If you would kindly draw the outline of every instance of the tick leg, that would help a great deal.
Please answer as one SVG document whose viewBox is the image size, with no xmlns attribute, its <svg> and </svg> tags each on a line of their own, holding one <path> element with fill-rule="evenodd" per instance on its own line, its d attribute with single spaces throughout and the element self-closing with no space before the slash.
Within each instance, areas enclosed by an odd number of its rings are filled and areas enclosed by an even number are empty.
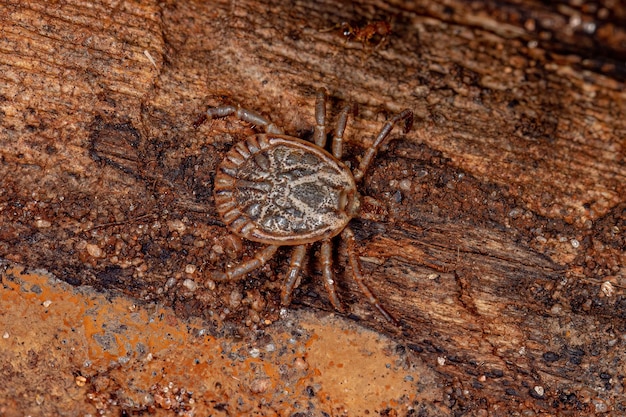
<svg viewBox="0 0 626 417">
<path fill-rule="evenodd" d="M 291 256 L 290 267 L 286 280 L 281 293 L 281 301 L 282 305 L 287 306 L 290 304 L 293 290 L 299 286 L 300 280 L 300 273 L 303 260 L 305 256 L 308 245 L 299 245 L 295 247 Z"/>
<path fill-rule="evenodd" d="M 207 117 L 212 118 L 219 118 L 228 116 L 234 114 L 237 118 L 241 120 L 263 128 L 266 133 L 283 134 L 282 130 L 269 120 L 256 112 L 236 106 L 228 105 L 223 106 L 215 107 L 207 109 Z"/>
<path fill-rule="evenodd" d="M 260 267 L 273 257 L 279 247 L 276 245 L 270 245 L 256 252 L 253 258 L 227 270 L 223 272 L 218 272 L 213 274 L 212 279 L 219 281 L 226 281 L 235 280 Z"/>
<path fill-rule="evenodd" d="M 330 239 L 327 239 L 322 241 L 320 252 L 320 257 L 322 265 L 322 271 L 324 284 L 331 302 L 337 311 L 343 312 L 344 310 L 338 297 L 336 292 L 334 279 L 331 267 L 332 261 L 332 245 Z"/>
<path fill-rule="evenodd" d="M 343 135 L 345 131 L 347 123 L 349 113 L 352 108 L 350 105 L 346 105 L 342 110 L 340 114 L 335 132 L 332 143 L 332 150 L 333 156 L 339 160 L 341 160 L 343 151 Z"/>
<path fill-rule="evenodd" d="M 368 148 L 357 169 L 353 172 L 355 180 L 358 181 L 362 179 L 365 172 L 376 155 L 377 151 L 391 132 L 395 124 L 402 120 L 406 120 L 406 130 L 410 129 L 413 119 L 413 114 L 411 110 L 407 109 L 396 115 L 384 125 L 372 145 Z"/>
<path fill-rule="evenodd" d="M 342 233 L 342 237 L 346 240 L 348 252 L 349 261 L 354 279 L 364 294 L 368 299 L 369 303 L 375 307 L 382 315 L 386 320 L 399 327 L 399 322 L 382 306 L 376 297 L 365 283 L 360 268 L 360 264 L 357 256 L 354 250 L 355 240 L 353 231 L 347 226 Z"/>
<path fill-rule="evenodd" d="M 315 112 L 315 119 L 316 123 L 313 136 L 314 142 L 318 147 L 324 148 L 326 141 L 326 129 L 325 125 L 326 113 L 326 91 L 324 88 L 320 88 L 317 93 L 316 97 Z"/>
</svg>

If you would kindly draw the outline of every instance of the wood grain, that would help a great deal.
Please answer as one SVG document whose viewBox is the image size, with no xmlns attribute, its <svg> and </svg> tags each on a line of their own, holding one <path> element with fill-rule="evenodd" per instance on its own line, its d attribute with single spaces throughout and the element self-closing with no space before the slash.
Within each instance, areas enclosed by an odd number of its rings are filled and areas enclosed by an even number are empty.
<svg viewBox="0 0 626 417">
<path fill-rule="evenodd" d="M 443 401 L 452 414 L 505 415 L 516 410 L 575 415 L 599 411 L 624 412 L 625 342 L 626 117 L 624 9 L 600 3 L 546 5 L 542 2 L 281 2 L 120 2 L 110 4 L 75 0 L 56 7 L 38 1 L 0 3 L 0 257 L 50 271 L 73 284 L 83 284 L 173 305 L 182 316 L 197 315 L 215 323 L 216 332 L 230 322 L 241 332 L 278 318 L 280 285 L 290 251 L 282 249 L 277 258 L 242 282 L 213 286 L 209 273 L 251 255 L 257 246 L 226 236 L 211 199 L 214 169 L 231 145 L 253 132 L 252 127 L 231 119 L 201 122 L 205 106 L 232 103 L 258 110 L 295 137 L 312 135 L 314 91 L 323 85 L 330 92 L 332 116 L 345 100 L 358 104 L 359 112 L 346 132 L 347 158 L 354 165 L 389 115 L 407 107 L 414 110 L 417 122 L 410 133 L 395 132 L 364 180 L 362 193 L 369 196 L 362 218 L 354 221 L 361 261 L 369 285 L 393 315 L 403 323 L 400 329 L 379 319 L 350 280 L 341 244 L 335 258 L 341 294 L 354 319 L 393 336 L 440 371 Z M 312 255 L 294 303 L 332 311 L 319 282 L 319 268 Z M 342 21 L 359 28 L 378 20 L 390 21 L 392 32 L 383 43 L 349 40 L 341 34 Z M 193 293 L 181 285 L 187 277 L 199 284 Z"/>
</svg>

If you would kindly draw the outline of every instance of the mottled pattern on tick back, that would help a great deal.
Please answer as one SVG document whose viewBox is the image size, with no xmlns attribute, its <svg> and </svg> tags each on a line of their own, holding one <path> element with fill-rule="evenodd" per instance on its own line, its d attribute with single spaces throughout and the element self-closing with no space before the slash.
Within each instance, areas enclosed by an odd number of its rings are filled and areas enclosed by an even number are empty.
<svg viewBox="0 0 626 417">
<path fill-rule="evenodd" d="M 244 142 L 240 142 L 231 149 L 220 166 L 216 175 L 215 185 L 217 209 L 230 228 L 249 240 L 271 244 L 303 244 L 334 236 L 351 220 L 345 209 L 349 201 L 356 193 L 356 186 L 352 174 L 345 165 L 320 148 L 306 141 L 280 135 L 268 134 L 249 138 Z"/>
</svg>

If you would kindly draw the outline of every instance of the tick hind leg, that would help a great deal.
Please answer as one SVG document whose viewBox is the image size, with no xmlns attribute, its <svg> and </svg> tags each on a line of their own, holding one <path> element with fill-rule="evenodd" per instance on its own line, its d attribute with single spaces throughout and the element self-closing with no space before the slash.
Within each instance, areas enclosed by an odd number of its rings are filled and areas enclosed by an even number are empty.
<svg viewBox="0 0 626 417">
<path fill-rule="evenodd" d="M 322 272 L 324 285 L 330 300 L 335 309 L 343 313 L 344 309 L 337 295 L 334 278 L 332 270 L 332 244 L 330 239 L 326 239 L 322 241 L 320 252 L 320 258 L 322 266 Z"/>
<path fill-rule="evenodd" d="M 371 291 L 364 281 L 363 275 L 362 275 L 358 258 L 354 250 L 355 242 L 354 232 L 347 226 L 342 233 L 342 237 L 346 240 L 350 266 L 352 270 L 352 274 L 354 279 L 362 292 L 367 298 L 370 304 L 376 308 L 386 320 L 399 327 L 399 322 L 383 307 L 375 295 Z"/>
<path fill-rule="evenodd" d="M 266 133 L 283 134 L 284 132 L 268 119 L 253 111 L 237 106 L 226 105 L 222 106 L 207 109 L 207 118 L 219 118 L 234 115 L 241 120 L 262 128 Z"/>
<path fill-rule="evenodd" d="M 287 306 L 290 304 L 293 291 L 299 286 L 300 280 L 300 274 L 306 251 L 309 245 L 299 245 L 294 248 L 291 257 L 290 268 L 281 292 L 281 301 L 282 305 Z"/>
<path fill-rule="evenodd" d="M 253 258 L 238 265 L 227 269 L 223 272 L 218 272 L 213 274 L 212 278 L 217 281 L 225 281 L 236 280 L 244 276 L 248 273 L 262 266 L 270 260 L 275 254 L 279 246 L 275 245 L 270 245 L 255 253 Z"/>
<path fill-rule="evenodd" d="M 322 274 L 324 286 L 328 294 L 330 302 L 336 310 L 343 312 L 344 309 L 337 295 L 334 278 L 332 270 L 332 243 L 330 239 L 326 239 L 321 242 L 320 253 L 320 258 L 322 270 Z M 292 254 L 290 268 L 282 291 L 281 302 L 284 305 L 289 305 L 291 300 L 291 296 L 294 289 L 299 285 L 300 279 L 300 274 L 302 263 L 309 245 L 297 245 Z"/>
</svg>

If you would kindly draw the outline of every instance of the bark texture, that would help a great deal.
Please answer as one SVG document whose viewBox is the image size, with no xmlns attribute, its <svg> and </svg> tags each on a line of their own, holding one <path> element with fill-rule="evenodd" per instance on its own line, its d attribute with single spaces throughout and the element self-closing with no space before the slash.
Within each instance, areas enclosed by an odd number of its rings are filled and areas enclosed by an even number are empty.
<svg viewBox="0 0 626 417">
<path fill-rule="evenodd" d="M 278 318 L 280 288 L 291 251 L 281 249 L 276 258 L 241 282 L 214 284 L 210 273 L 250 256 L 259 246 L 228 236 L 215 211 L 211 190 L 215 169 L 229 147 L 254 132 L 251 126 L 232 119 L 202 121 L 206 107 L 230 102 L 263 113 L 292 136 L 312 136 L 314 92 L 324 86 L 331 95 L 329 116 L 337 115 L 344 101 L 357 104 L 360 112 L 348 126 L 346 159 L 354 164 L 390 115 L 408 107 L 416 113 L 415 127 L 405 135 L 398 128 L 366 176 L 361 190 L 366 196 L 363 218 L 353 221 L 366 282 L 402 326 L 383 322 L 352 281 L 341 244 L 334 260 L 341 296 L 355 320 L 389 334 L 432 363 L 441 374 L 442 402 L 456 415 L 488 410 L 497 416 L 520 410 L 574 415 L 608 411 L 624 414 L 626 303 L 626 92 L 626 11 L 610 2 L 571 3 L 464 1 L 262 2 L 91 2 L 77 0 L 55 5 L 39 1 L 0 2 L 0 258 L 47 270 L 73 284 L 84 284 L 173 305 L 182 316 L 200 316 L 215 324 L 215 332 L 228 328 L 241 333 Z M 332 311 L 320 281 L 319 266 L 311 255 L 294 302 Z M 390 24 L 390 33 L 367 36 L 367 30 L 380 20 Z M 341 22 L 349 22 L 354 35 L 344 37 Z"/>
</svg>

